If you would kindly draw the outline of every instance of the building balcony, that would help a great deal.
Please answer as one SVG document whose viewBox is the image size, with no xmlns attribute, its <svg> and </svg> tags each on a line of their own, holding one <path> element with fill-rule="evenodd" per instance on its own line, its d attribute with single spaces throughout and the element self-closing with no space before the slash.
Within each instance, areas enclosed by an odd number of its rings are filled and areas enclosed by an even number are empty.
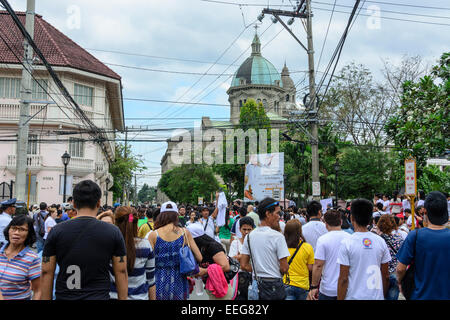
<svg viewBox="0 0 450 320">
<path fill-rule="evenodd" d="M 43 163 L 42 156 L 40 155 L 27 155 L 27 169 L 32 173 L 36 173 L 40 171 L 43 167 Z M 7 164 L 7 169 L 12 172 L 15 173 L 17 164 L 17 157 L 14 153 L 13 155 L 8 155 Z"/>
<path fill-rule="evenodd" d="M 67 167 L 67 170 L 69 174 L 79 175 L 83 175 L 88 174 L 94 172 L 95 168 L 94 167 L 94 161 L 95 160 L 76 157 L 71 157 L 70 161 Z"/>
<path fill-rule="evenodd" d="M 4 103 L 0 104 L 0 121 L 3 121 L 18 120 L 20 116 L 20 104 L 8 103 Z M 45 108 L 41 111 L 40 111 L 43 107 L 45 105 L 30 105 L 30 114 L 31 116 L 37 114 L 33 119 L 38 120 L 48 119 L 47 118 L 47 108 Z"/>
<path fill-rule="evenodd" d="M 107 173 L 105 169 L 106 169 L 105 164 L 102 162 L 96 162 L 95 165 L 95 176 L 98 180 L 100 178 Z"/>
</svg>

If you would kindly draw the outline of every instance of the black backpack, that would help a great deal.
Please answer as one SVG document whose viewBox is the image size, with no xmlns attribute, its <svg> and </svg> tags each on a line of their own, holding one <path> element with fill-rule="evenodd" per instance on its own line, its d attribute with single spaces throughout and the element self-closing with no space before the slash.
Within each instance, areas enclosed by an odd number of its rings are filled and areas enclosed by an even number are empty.
<svg viewBox="0 0 450 320">
<path fill-rule="evenodd" d="M 37 232 L 38 234 L 41 238 L 44 237 L 45 233 L 45 219 L 42 215 L 42 211 L 39 212 L 35 214 L 35 224 L 37 228 Z"/>
</svg>

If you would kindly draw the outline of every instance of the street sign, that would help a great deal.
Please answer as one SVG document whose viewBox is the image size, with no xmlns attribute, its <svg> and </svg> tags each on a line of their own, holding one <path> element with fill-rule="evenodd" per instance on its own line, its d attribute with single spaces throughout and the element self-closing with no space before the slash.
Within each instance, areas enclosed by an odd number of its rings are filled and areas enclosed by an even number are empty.
<svg viewBox="0 0 450 320">
<path fill-rule="evenodd" d="M 320 186 L 320 182 L 313 182 L 312 185 L 313 191 L 312 189 L 313 196 L 320 196 L 320 191 L 321 193 Z"/>
<path fill-rule="evenodd" d="M 203 205 L 203 197 L 198 197 L 198 205 Z"/>
<path fill-rule="evenodd" d="M 417 185 L 416 166 L 416 162 L 414 158 L 410 158 L 405 160 L 405 195 L 416 195 L 417 191 Z"/>
</svg>

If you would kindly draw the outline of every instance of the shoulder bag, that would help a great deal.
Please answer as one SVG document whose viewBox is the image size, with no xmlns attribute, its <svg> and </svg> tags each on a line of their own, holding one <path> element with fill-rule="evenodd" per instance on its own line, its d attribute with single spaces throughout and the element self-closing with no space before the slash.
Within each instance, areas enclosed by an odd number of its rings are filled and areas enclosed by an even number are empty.
<svg viewBox="0 0 450 320">
<path fill-rule="evenodd" d="M 304 242 L 302 240 L 299 245 L 297 247 L 294 253 L 291 257 L 288 262 L 288 265 L 290 265 L 294 258 L 297 253 Z M 290 284 L 289 269 L 286 275 L 286 282 L 284 282 L 288 285 Z"/>
<path fill-rule="evenodd" d="M 255 278 L 257 282 L 258 288 L 258 294 L 259 300 L 284 300 L 286 297 L 286 293 L 284 284 L 281 278 L 277 279 L 277 278 L 266 279 L 258 277 L 256 273 L 255 265 L 253 259 L 251 251 L 250 242 L 249 238 L 250 234 L 247 234 L 247 241 L 249 249 L 250 256 L 252 264 L 252 273 L 254 273 Z"/>
<path fill-rule="evenodd" d="M 196 261 L 185 235 L 184 228 L 183 230 L 183 244 L 181 248 L 179 249 L 180 269 L 180 274 L 184 275 L 185 276 L 189 276 L 194 275 L 199 273 L 199 267 L 197 262 Z M 187 246 L 185 246 L 185 243 L 187 243 Z"/>
<path fill-rule="evenodd" d="M 410 300 L 413 292 L 415 288 L 415 268 L 416 250 L 416 246 L 418 234 L 418 230 L 416 228 L 415 232 L 414 251 L 414 257 L 406 271 L 405 275 L 401 281 L 402 292 L 406 300 Z"/>
</svg>

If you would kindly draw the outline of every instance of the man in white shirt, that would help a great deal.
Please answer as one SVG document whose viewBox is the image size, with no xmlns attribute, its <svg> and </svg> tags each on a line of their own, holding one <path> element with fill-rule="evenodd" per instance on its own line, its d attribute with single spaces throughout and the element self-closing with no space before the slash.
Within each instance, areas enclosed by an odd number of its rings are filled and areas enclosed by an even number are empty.
<svg viewBox="0 0 450 320">
<path fill-rule="evenodd" d="M 305 238 L 307 243 L 308 243 L 312 246 L 314 251 L 316 250 L 316 243 L 318 238 L 328 232 L 324 223 L 320 219 L 322 215 L 322 206 L 319 201 L 312 200 L 314 201 L 309 202 L 307 206 L 307 214 L 309 218 L 309 222 L 305 224 L 302 228 L 302 233 Z"/>
<path fill-rule="evenodd" d="M 217 214 L 218 211 L 215 209 L 211 216 L 209 214 L 209 208 L 207 207 L 202 207 L 201 212 L 202 217 L 200 220 L 201 224 L 204 229 L 205 233 L 212 238 L 215 239 L 216 230 L 216 226 L 214 220 L 216 218 Z"/>
<path fill-rule="evenodd" d="M 279 215 L 280 209 L 279 202 L 271 198 L 266 198 L 259 203 L 258 214 L 260 217 L 260 226 L 245 236 L 241 254 L 241 268 L 246 271 L 252 272 L 258 280 L 259 300 L 284 300 L 286 295 L 282 278 L 284 274 L 288 271 L 289 266 L 287 262 L 287 258 L 290 254 L 284 237 L 281 233 L 275 230 L 279 227 Z M 252 260 L 252 265 L 249 264 Z"/>
<path fill-rule="evenodd" d="M 337 257 L 341 241 L 352 236 L 341 229 L 342 220 L 341 219 L 341 214 L 338 210 L 331 209 L 325 213 L 324 217 L 327 233 L 318 238 L 314 255 L 315 260 L 312 273 L 312 280 L 308 296 L 308 300 L 337 300 L 337 287 L 339 272 L 339 266 L 337 263 Z M 320 281 L 320 291 L 318 288 Z"/>
<path fill-rule="evenodd" d="M 386 213 L 390 213 L 391 208 L 390 203 L 389 197 L 386 193 L 384 196 L 383 194 L 383 211 Z"/>
<path fill-rule="evenodd" d="M 355 231 L 348 239 L 344 239 L 341 243 L 338 254 L 337 262 L 340 266 L 338 282 L 337 295 L 337 300 L 383 300 L 387 293 L 389 285 L 389 276 L 388 263 L 391 258 L 386 242 L 380 236 L 368 231 L 367 227 L 371 220 L 372 215 L 373 205 L 368 199 L 355 199 L 351 205 L 351 221 L 354 227 Z"/>
</svg>

